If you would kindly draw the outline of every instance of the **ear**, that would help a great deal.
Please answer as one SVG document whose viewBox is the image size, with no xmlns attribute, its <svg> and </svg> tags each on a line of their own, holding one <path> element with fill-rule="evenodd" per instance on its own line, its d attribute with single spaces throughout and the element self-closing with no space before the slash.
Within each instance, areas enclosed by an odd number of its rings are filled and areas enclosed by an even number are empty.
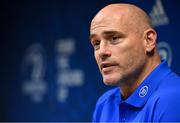
<svg viewBox="0 0 180 123">
<path fill-rule="evenodd" d="M 156 42 L 157 34 L 155 30 L 151 28 L 148 29 L 144 32 L 145 36 L 144 34 L 145 41 L 145 45 L 146 51 L 147 53 L 151 53 L 156 46 Z"/>
</svg>

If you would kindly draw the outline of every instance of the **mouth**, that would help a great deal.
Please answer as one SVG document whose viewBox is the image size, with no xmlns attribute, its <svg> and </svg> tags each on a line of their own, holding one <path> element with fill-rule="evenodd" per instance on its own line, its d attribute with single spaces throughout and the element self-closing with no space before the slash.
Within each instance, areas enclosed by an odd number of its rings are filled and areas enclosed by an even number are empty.
<svg viewBox="0 0 180 123">
<path fill-rule="evenodd" d="M 117 66 L 117 64 L 109 62 L 105 62 L 101 63 L 100 67 L 102 72 L 105 73 L 110 72 L 113 68 Z"/>
</svg>

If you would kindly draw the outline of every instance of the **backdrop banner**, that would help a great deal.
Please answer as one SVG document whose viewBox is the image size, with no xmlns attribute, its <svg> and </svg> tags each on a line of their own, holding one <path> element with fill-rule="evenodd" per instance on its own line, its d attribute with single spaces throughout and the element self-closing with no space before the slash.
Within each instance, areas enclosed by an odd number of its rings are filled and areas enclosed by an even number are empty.
<svg viewBox="0 0 180 123">
<path fill-rule="evenodd" d="M 92 19 L 101 8 L 111 3 L 125 2 L 137 5 L 145 10 L 149 15 L 152 21 L 154 27 L 158 34 L 158 46 L 159 52 L 162 58 L 167 60 L 169 65 L 176 73 L 180 75 L 180 40 L 178 28 L 180 30 L 180 14 L 177 13 L 180 11 L 180 1 L 176 0 L 103 0 L 95 0 L 87 1 L 81 0 L 77 1 L 69 0 L 13 0 L 11 1 L 3 0 L 1 5 L 2 11 L 1 23 L 2 27 L 0 51 L 1 55 L 0 80 L 0 121 L 67 121 L 91 121 L 96 102 L 97 100 L 104 92 L 113 87 L 108 87 L 103 84 L 102 78 L 95 61 L 94 56 L 93 48 L 90 43 L 89 38 L 89 27 Z"/>
</svg>

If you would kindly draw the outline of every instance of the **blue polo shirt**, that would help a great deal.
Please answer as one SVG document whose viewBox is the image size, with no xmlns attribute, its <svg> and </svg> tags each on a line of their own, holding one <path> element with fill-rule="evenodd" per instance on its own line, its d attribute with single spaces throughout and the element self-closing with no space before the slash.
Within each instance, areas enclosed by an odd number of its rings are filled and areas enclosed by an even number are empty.
<svg viewBox="0 0 180 123">
<path fill-rule="evenodd" d="M 97 102 L 95 110 L 93 116 L 93 122 L 168 122 L 173 121 L 180 122 L 180 77 L 178 76 L 173 72 L 172 72 L 168 66 L 166 61 L 164 61 L 156 67 L 137 88 L 126 100 L 122 100 L 121 97 L 120 89 L 118 88 L 113 89 L 107 92 L 101 96 Z"/>
</svg>

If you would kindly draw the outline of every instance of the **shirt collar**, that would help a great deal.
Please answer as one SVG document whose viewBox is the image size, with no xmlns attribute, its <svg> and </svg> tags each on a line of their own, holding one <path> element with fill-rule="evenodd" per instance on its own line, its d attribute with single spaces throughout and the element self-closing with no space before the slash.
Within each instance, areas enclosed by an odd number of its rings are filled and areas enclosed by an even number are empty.
<svg viewBox="0 0 180 123">
<path fill-rule="evenodd" d="M 125 100 L 126 103 L 131 105 L 135 107 L 141 108 L 147 101 L 152 94 L 158 86 L 159 85 L 161 80 L 169 73 L 171 72 L 171 71 L 168 66 L 166 61 L 164 61 L 156 67 L 146 78 L 138 87 L 133 93 L 130 97 Z M 121 98 L 120 96 L 120 100 L 121 102 Z"/>
</svg>

